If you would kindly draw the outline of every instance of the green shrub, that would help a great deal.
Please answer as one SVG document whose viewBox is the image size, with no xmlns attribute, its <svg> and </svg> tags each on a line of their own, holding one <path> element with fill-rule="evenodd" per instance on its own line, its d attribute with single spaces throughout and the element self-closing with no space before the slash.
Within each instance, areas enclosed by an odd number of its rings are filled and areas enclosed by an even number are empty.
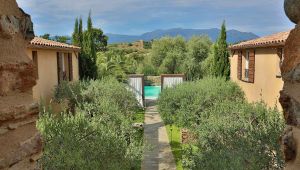
<svg viewBox="0 0 300 170">
<path fill-rule="evenodd" d="M 40 163 L 44 169 L 109 169 L 116 170 L 121 167 L 128 170 L 132 168 L 139 167 L 139 163 L 142 155 L 142 142 L 137 140 L 135 131 L 131 127 L 131 125 L 126 118 L 121 119 L 123 114 L 109 114 L 97 115 L 91 118 L 84 112 L 82 113 L 78 113 L 74 116 L 64 114 L 54 117 L 47 114 L 41 117 L 38 123 L 38 128 L 42 135 L 44 141 L 43 152 L 43 156 Z M 115 121 L 117 116 L 119 121 Z"/>
<path fill-rule="evenodd" d="M 247 103 L 244 99 L 244 94 L 238 86 L 234 83 L 221 78 L 215 78 L 210 77 L 194 82 L 189 82 L 179 85 L 174 88 L 166 89 L 161 93 L 159 100 L 159 110 L 166 124 L 175 124 L 181 127 L 188 128 L 193 138 L 188 145 L 183 147 L 182 161 L 185 169 L 231 169 L 252 169 L 279 169 L 283 168 L 283 161 L 280 150 L 278 139 L 283 129 L 284 124 L 280 112 L 275 109 L 269 109 L 264 103 L 252 104 Z"/>
<path fill-rule="evenodd" d="M 194 82 L 187 82 L 177 86 L 173 88 L 163 90 L 159 98 L 159 105 L 158 107 L 162 117 L 167 124 L 175 124 L 181 127 L 191 127 L 200 124 L 202 115 L 204 112 L 215 104 L 226 100 L 235 101 L 244 100 L 244 94 L 238 85 L 230 81 L 220 78 L 207 77 L 201 80 Z"/>
<path fill-rule="evenodd" d="M 283 169 L 283 161 L 278 140 L 284 126 L 284 124 L 279 112 L 273 109 L 269 109 L 263 104 L 250 104 L 243 102 L 236 102 L 224 101 L 206 111 L 202 120 L 201 124 L 191 130 L 196 136 L 196 143 L 193 144 L 194 149 L 186 149 L 183 158 L 184 166 L 188 169 L 218 169 L 222 166 L 222 169 L 254 169 Z"/>
<path fill-rule="evenodd" d="M 84 102 L 85 104 L 90 103 L 94 103 L 100 100 L 107 101 L 114 105 L 125 114 L 135 112 L 138 108 L 138 103 L 135 98 L 134 94 L 126 89 L 126 85 L 122 83 L 119 83 L 116 79 L 108 77 L 100 81 L 98 80 L 92 80 L 84 82 L 64 82 L 57 86 L 55 90 L 55 100 L 58 102 L 67 101 L 70 103 L 69 106 L 82 106 Z"/>
<path fill-rule="evenodd" d="M 81 102 L 83 99 L 82 92 L 87 88 L 88 82 L 86 81 L 81 81 L 71 82 L 63 81 L 59 85 L 58 84 L 54 90 L 54 100 L 59 103 L 64 101 L 67 100 L 74 104 L 77 103 Z"/>
<path fill-rule="evenodd" d="M 76 108 L 74 114 L 70 114 L 66 111 L 59 114 L 53 114 L 45 111 L 41 113 L 37 126 L 42 135 L 44 141 L 43 156 L 40 163 L 44 169 L 101 169 L 116 170 L 120 168 L 129 170 L 134 169 L 139 169 L 140 165 L 143 148 L 142 138 L 139 130 L 132 128 L 133 119 L 132 114 L 137 112 L 138 104 L 133 94 L 127 90 L 125 85 L 114 79 L 105 79 L 101 81 L 91 81 L 83 83 L 74 83 L 69 84 L 65 83 L 61 84 L 57 89 L 57 100 L 67 100 L 72 102 Z"/>
<path fill-rule="evenodd" d="M 146 76 L 154 76 L 158 75 L 158 73 L 157 68 L 156 68 L 151 64 L 140 64 L 137 69 L 137 73 L 142 74 L 144 74 Z"/>
<path fill-rule="evenodd" d="M 119 83 L 116 79 L 107 78 L 101 81 L 91 81 L 89 86 L 86 91 L 83 92 L 84 97 L 85 95 L 86 100 L 91 102 L 92 103 L 96 101 L 93 99 L 100 99 L 103 101 L 109 101 L 111 104 L 116 106 L 121 112 L 125 114 L 134 113 L 139 109 L 138 106 L 138 102 L 136 99 L 134 94 L 126 88 L 126 85 L 122 83 Z"/>
</svg>

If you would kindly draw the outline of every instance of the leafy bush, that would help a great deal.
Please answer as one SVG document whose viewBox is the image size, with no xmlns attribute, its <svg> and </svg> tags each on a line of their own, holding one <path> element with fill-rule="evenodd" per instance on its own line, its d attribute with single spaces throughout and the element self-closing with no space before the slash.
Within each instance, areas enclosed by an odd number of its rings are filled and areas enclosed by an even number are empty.
<svg viewBox="0 0 300 170">
<path fill-rule="evenodd" d="M 91 80 L 87 82 L 64 82 L 57 86 L 55 90 L 55 100 L 59 102 L 66 101 L 70 102 L 69 106 L 74 106 L 81 107 L 85 103 L 95 103 L 100 99 L 104 101 L 108 101 L 113 104 L 125 114 L 134 111 L 138 109 L 138 103 L 135 98 L 134 94 L 126 89 L 126 85 L 118 82 L 117 80 L 113 78 L 107 77 L 100 81 L 98 80 Z"/>
<path fill-rule="evenodd" d="M 122 51 L 114 50 L 110 50 L 106 52 L 101 52 L 97 53 L 97 63 L 98 75 L 98 79 L 102 79 L 108 77 L 114 77 L 120 81 L 122 81 L 126 79 L 126 74 L 128 70 L 128 67 L 130 67 L 129 63 L 126 63 L 127 59 Z"/>
<path fill-rule="evenodd" d="M 273 109 L 268 109 L 263 103 L 254 104 L 250 104 L 243 102 L 237 102 L 225 101 L 218 104 L 206 111 L 200 125 L 191 130 L 196 136 L 196 143 L 193 144 L 194 149 L 190 148 L 185 150 L 184 157 L 184 166 L 188 169 L 218 169 L 222 166 L 222 169 L 276 169 L 283 169 L 283 161 L 278 140 L 284 126 L 284 124 L 279 112 Z"/>
<path fill-rule="evenodd" d="M 153 76 L 158 75 L 158 72 L 156 68 L 151 64 L 140 64 L 137 69 L 137 73 L 142 74 L 144 74 L 146 76 Z"/>
<path fill-rule="evenodd" d="M 187 80 L 196 80 L 202 78 L 203 74 L 201 68 L 201 63 L 208 57 L 212 43 L 210 39 L 206 36 L 196 36 L 192 37 L 189 41 L 185 41 L 183 37 L 177 36 L 179 37 L 164 37 L 160 39 L 153 41 L 151 52 L 151 61 L 153 65 L 159 69 L 159 73 L 164 74 L 185 73 Z"/>
<path fill-rule="evenodd" d="M 124 114 L 136 113 L 134 112 L 139 109 L 138 107 L 138 103 L 136 99 L 134 94 L 126 88 L 126 84 L 120 83 L 116 80 L 111 78 L 107 78 L 101 81 L 91 81 L 90 84 L 87 89 L 83 92 L 83 97 L 84 95 L 86 100 L 90 103 L 94 103 L 99 101 L 99 99 L 110 102 L 111 105 L 114 105 Z"/>
<path fill-rule="evenodd" d="M 45 115 L 38 121 L 38 127 L 43 137 L 44 142 L 43 155 L 41 162 L 44 169 L 119 169 L 119 167 L 123 167 L 125 169 L 130 169 L 139 166 L 140 158 L 142 154 L 142 143 L 134 138 L 137 134 L 131 127 L 126 118 L 120 119 L 123 115 L 119 114 L 112 114 L 98 115 L 91 118 L 84 113 L 78 113 L 74 116 L 67 115 L 63 114 L 57 117 Z M 117 116 L 120 121 L 114 121 Z"/>
<path fill-rule="evenodd" d="M 69 100 L 73 101 L 76 107 L 76 111 L 74 115 L 66 114 L 68 112 L 63 112 L 59 114 L 53 114 L 45 111 L 41 113 L 37 126 L 41 133 L 44 141 L 44 147 L 43 156 L 41 160 L 41 164 L 44 169 L 101 169 L 116 170 L 120 168 L 129 170 L 134 169 L 139 169 L 140 165 L 143 148 L 142 138 L 138 129 L 132 128 L 132 114 L 137 112 L 138 104 L 133 94 L 126 89 L 126 86 L 113 79 L 107 79 L 100 81 L 91 81 L 83 83 L 73 84 L 64 84 L 59 87 L 57 93 L 58 100 Z M 62 90 L 67 88 L 67 92 Z"/>
<path fill-rule="evenodd" d="M 59 103 L 62 102 L 64 102 L 66 100 L 71 102 L 72 103 L 78 103 L 83 100 L 82 92 L 87 88 L 88 82 L 82 81 L 71 82 L 63 81 L 57 86 L 56 87 L 54 91 L 54 100 Z"/>
<path fill-rule="evenodd" d="M 144 59 L 148 52 L 148 50 L 132 48 L 133 47 L 128 47 L 126 43 L 126 45 L 119 44 L 121 45 L 116 45 L 110 46 L 108 50 L 103 52 L 98 52 L 97 55 L 97 59 L 98 79 L 102 79 L 106 77 L 114 77 L 118 79 L 118 80 L 122 82 L 127 79 L 127 74 L 135 74 L 137 71 L 139 65 L 143 63 Z"/>
<path fill-rule="evenodd" d="M 187 82 L 177 86 L 173 89 L 165 89 L 161 94 L 159 100 L 159 105 L 158 107 L 162 117 L 164 119 L 165 123 L 170 124 L 174 123 L 182 127 L 191 127 L 200 124 L 202 115 L 204 112 L 215 104 L 227 100 L 233 101 L 244 100 L 244 94 L 237 84 L 226 80 L 222 78 L 207 77 L 201 80 L 193 82 Z"/>
<path fill-rule="evenodd" d="M 200 71 L 204 77 L 210 76 L 214 76 L 214 50 L 213 52 L 214 48 L 214 46 L 213 44 L 210 48 L 210 52 L 208 53 L 208 57 L 203 61 L 201 62 L 200 67 L 201 71 Z"/>
<path fill-rule="evenodd" d="M 173 74 L 176 73 L 180 73 L 180 68 L 183 61 L 185 57 L 186 47 L 186 43 L 183 37 L 178 36 L 174 38 L 170 37 L 164 37 L 158 40 L 154 40 L 152 46 L 151 54 L 151 58 L 152 64 L 160 70 L 160 73 L 169 73 Z"/>
<path fill-rule="evenodd" d="M 187 43 L 187 50 L 186 59 L 184 60 L 182 70 L 188 80 L 196 80 L 202 78 L 204 74 L 203 75 L 203 71 L 201 68 L 203 61 L 208 57 L 210 52 L 210 48 L 212 44 L 211 40 L 206 36 L 193 36 Z"/>
<path fill-rule="evenodd" d="M 181 127 L 187 128 L 193 137 L 193 140 L 189 141 L 188 145 L 183 147 L 183 154 L 182 161 L 185 169 L 253 169 L 281 169 L 283 166 L 283 162 L 279 148 L 278 138 L 282 132 L 284 124 L 279 112 L 275 109 L 269 109 L 264 103 L 252 104 L 247 103 L 244 99 L 244 95 L 240 88 L 234 83 L 221 78 L 213 78 L 209 77 L 196 82 L 189 82 L 179 85 L 174 88 L 164 90 L 160 96 L 159 101 L 159 110 L 166 124 L 175 124 Z"/>
</svg>

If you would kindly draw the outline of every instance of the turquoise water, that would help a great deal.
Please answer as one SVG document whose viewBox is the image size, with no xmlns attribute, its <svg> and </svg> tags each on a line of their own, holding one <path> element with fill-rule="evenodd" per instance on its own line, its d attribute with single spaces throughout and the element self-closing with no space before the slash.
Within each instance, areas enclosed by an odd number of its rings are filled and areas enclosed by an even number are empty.
<svg viewBox="0 0 300 170">
<path fill-rule="evenodd" d="M 148 99 L 157 99 L 161 91 L 161 86 L 144 86 L 145 98 Z"/>
</svg>

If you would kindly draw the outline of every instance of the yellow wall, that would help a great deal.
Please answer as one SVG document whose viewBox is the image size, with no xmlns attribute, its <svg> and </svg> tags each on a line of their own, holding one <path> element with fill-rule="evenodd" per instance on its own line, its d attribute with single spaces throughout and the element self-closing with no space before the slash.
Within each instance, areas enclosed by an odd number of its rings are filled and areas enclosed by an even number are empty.
<svg viewBox="0 0 300 170">
<path fill-rule="evenodd" d="M 283 82 L 281 78 L 275 77 L 278 75 L 279 59 L 276 48 L 256 48 L 255 51 L 255 72 L 254 83 L 250 83 L 238 80 L 237 75 L 238 51 L 235 51 L 234 55 L 230 56 L 231 68 L 231 80 L 238 83 L 240 87 L 244 90 L 246 97 L 249 102 L 254 102 L 262 100 L 267 103 L 268 106 L 273 107 L 276 105 L 281 111 L 281 106 L 278 101 L 279 97 L 279 93 L 283 86 Z M 244 78 L 245 61 L 244 57 L 246 50 L 243 50 L 243 58 L 242 56 L 243 63 L 242 67 L 243 73 L 242 77 Z"/>
<path fill-rule="evenodd" d="M 43 49 L 34 49 L 28 48 L 27 51 L 28 57 L 29 55 L 32 60 L 32 51 L 37 51 L 38 61 L 38 78 L 36 86 L 33 87 L 33 96 L 36 101 L 40 102 L 42 98 L 43 103 L 44 102 L 49 102 L 53 96 L 53 92 L 55 87 L 58 83 L 57 62 L 57 52 L 61 52 L 70 53 L 72 52 L 73 77 L 73 81 L 79 80 L 78 56 L 78 52 L 66 51 L 53 50 Z"/>
</svg>

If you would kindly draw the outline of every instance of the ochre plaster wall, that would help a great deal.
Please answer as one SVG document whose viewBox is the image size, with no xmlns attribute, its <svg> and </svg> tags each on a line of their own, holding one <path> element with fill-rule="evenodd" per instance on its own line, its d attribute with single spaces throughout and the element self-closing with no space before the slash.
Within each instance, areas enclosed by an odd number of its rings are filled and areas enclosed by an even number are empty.
<svg viewBox="0 0 300 170">
<path fill-rule="evenodd" d="M 277 106 L 278 109 L 282 109 L 278 101 L 279 97 L 279 93 L 283 86 L 283 82 L 281 78 L 275 77 L 278 75 L 279 59 L 276 48 L 256 48 L 255 51 L 255 72 L 254 83 L 249 83 L 245 81 L 238 80 L 237 75 L 237 65 L 238 55 L 237 51 L 230 57 L 231 69 L 231 79 L 235 82 L 242 88 L 245 93 L 246 97 L 249 102 L 256 102 L 262 100 L 270 107 Z M 243 50 L 242 65 L 242 79 L 245 80 L 244 76 L 245 62 L 245 58 L 246 50 Z"/>
<path fill-rule="evenodd" d="M 37 51 L 38 59 L 38 76 L 37 83 L 33 88 L 33 96 L 35 100 L 39 102 L 43 101 L 48 103 L 51 99 L 53 96 L 53 94 L 55 86 L 57 86 L 58 82 L 57 63 L 57 52 L 72 53 L 73 76 L 73 81 L 78 81 L 79 79 L 78 57 L 78 53 L 77 52 L 67 51 L 51 50 L 47 49 L 40 49 L 28 48 L 27 50 L 27 54 L 32 60 L 32 51 Z"/>
</svg>

